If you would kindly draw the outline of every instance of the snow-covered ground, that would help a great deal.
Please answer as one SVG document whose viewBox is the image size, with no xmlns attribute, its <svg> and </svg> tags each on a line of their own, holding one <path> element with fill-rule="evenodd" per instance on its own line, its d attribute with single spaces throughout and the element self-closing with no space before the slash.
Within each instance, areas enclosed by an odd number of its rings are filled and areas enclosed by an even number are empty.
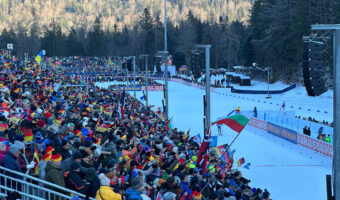
<svg viewBox="0 0 340 200">
<path fill-rule="evenodd" d="M 267 94 L 260 95 L 248 94 L 243 94 L 231 93 L 231 88 L 216 88 L 216 93 L 223 95 L 231 95 L 237 102 L 241 99 L 245 102 L 251 102 L 250 105 L 256 106 L 260 106 L 264 110 L 279 110 L 284 100 L 286 105 L 286 110 L 294 110 L 296 116 L 299 116 L 307 118 L 310 117 L 314 118 L 319 121 L 327 120 L 330 124 L 333 120 L 333 91 L 329 90 L 321 95 L 317 97 L 312 97 L 308 96 L 305 87 L 302 85 L 297 85 L 297 87 L 285 93 L 281 94 L 273 94 L 271 99 L 265 99 Z M 241 86 L 238 84 L 230 84 L 235 88 L 239 89 L 252 90 L 267 90 L 268 86 L 266 82 L 255 80 L 251 80 L 251 86 Z M 281 90 L 291 85 L 281 82 L 277 82 L 274 84 L 270 84 L 269 87 L 270 90 Z M 220 80 L 224 77 L 221 75 L 216 76 L 211 76 L 211 84 L 214 84 L 215 79 Z"/>
<path fill-rule="evenodd" d="M 306 117 L 310 117 L 314 118 L 319 121 L 325 120 L 329 122 L 329 123 L 333 121 L 333 91 L 329 90 L 323 94 L 317 97 L 312 97 L 308 96 L 306 90 L 304 86 L 298 85 L 297 87 L 289 91 L 282 94 L 273 94 L 271 99 L 266 99 L 267 94 L 243 94 L 231 93 L 230 88 L 217 88 L 216 92 L 221 95 L 231 95 L 232 98 L 236 99 L 245 98 L 241 100 L 247 102 L 254 102 L 249 105 L 254 105 L 263 109 L 274 110 L 279 110 L 284 100 L 286 106 L 286 110 L 294 110 L 296 116 Z M 282 83 L 278 83 L 270 86 L 271 89 L 282 89 Z M 254 86 L 255 88 L 259 88 L 259 86 Z M 266 85 L 263 87 L 267 87 Z"/>
<path fill-rule="evenodd" d="M 299 200 L 303 199 L 318 200 L 326 199 L 326 193 L 325 174 L 331 174 L 331 159 L 315 152 L 276 137 L 269 134 L 264 131 L 247 126 L 235 142 L 232 147 L 236 149 L 235 160 L 239 158 L 244 157 L 246 161 L 251 163 L 250 170 L 240 168 L 244 176 L 252 180 L 250 185 L 254 187 L 266 188 L 272 193 L 271 198 L 277 200 Z M 330 91 L 319 97 L 314 98 L 306 96 L 304 88 L 299 87 L 294 91 L 280 95 L 274 95 L 270 101 L 279 102 L 279 107 L 275 103 L 269 104 L 264 95 L 254 95 L 250 96 L 244 95 L 229 96 L 220 93 L 230 94 L 229 89 L 217 89 L 218 93 L 211 93 L 211 120 L 213 121 L 219 117 L 224 116 L 232 110 L 239 106 L 244 110 L 252 110 L 256 105 L 258 110 L 278 110 L 281 105 L 282 101 L 286 101 L 287 108 L 294 106 L 293 110 L 297 113 L 305 115 L 313 114 L 315 112 L 304 110 L 299 110 L 297 106 L 303 106 L 311 108 L 318 106 L 323 109 L 329 109 L 328 113 L 319 113 L 321 119 L 332 119 L 332 98 L 327 96 L 332 94 Z M 174 126 L 185 131 L 191 128 L 190 135 L 203 134 L 203 108 L 202 97 L 205 92 L 179 83 L 169 82 L 169 114 L 173 119 Z M 223 127 L 223 136 L 218 138 L 218 145 L 230 143 L 237 134 L 227 127 Z M 149 105 L 155 105 L 155 110 L 162 105 L 163 92 L 149 92 Z M 212 135 L 217 135 L 217 130 L 215 126 L 212 129 Z M 137 92 L 137 98 L 142 97 L 142 92 Z M 256 101 L 252 101 L 252 98 L 261 100 L 261 102 Z"/>
</svg>

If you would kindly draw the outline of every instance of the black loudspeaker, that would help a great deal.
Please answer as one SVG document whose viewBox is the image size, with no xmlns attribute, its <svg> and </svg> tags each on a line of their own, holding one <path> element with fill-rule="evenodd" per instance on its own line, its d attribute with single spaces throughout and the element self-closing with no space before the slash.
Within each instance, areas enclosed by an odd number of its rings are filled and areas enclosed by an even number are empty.
<svg viewBox="0 0 340 200">
<path fill-rule="evenodd" d="M 304 84 L 307 92 L 309 96 L 318 96 L 327 91 L 325 76 L 324 68 L 326 64 L 325 61 L 325 56 L 324 52 L 325 46 L 323 42 L 311 40 L 311 37 L 303 41 L 303 59 L 302 63 L 303 71 Z"/>
<path fill-rule="evenodd" d="M 201 66 L 202 68 L 201 62 L 202 64 L 202 54 L 198 51 L 192 51 L 191 56 L 191 66 L 193 73 L 193 74 L 196 79 L 200 77 L 201 76 L 200 72 Z"/>
</svg>

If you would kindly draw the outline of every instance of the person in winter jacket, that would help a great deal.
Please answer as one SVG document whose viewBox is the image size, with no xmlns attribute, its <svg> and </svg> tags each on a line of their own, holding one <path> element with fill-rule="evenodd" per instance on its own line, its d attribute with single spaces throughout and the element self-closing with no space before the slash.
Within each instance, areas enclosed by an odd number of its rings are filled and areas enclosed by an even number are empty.
<svg viewBox="0 0 340 200">
<path fill-rule="evenodd" d="M 96 200 L 122 200 L 122 199 L 121 195 L 114 192 L 113 190 L 114 189 L 110 187 L 110 179 L 106 177 L 106 175 L 102 173 L 99 175 L 100 183 L 101 185 L 99 190 L 97 192 L 96 196 Z"/>
<path fill-rule="evenodd" d="M 143 194 L 140 192 L 144 190 L 144 186 L 142 182 L 141 181 L 137 179 L 133 179 L 131 183 L 131 187 L 126 190 L 126 194 L 128 198 L 128 200 L 142 200 L 141 194 Z"/>
<path fill-rule="evenodd" d="M 62 156 L 63 160 L 64 160 L 71 157 L 71 155 L 69 151 L 69 146 L 68 141 L 67 141 L 63 139 L 62 142 L 61 147 L 62 148 L 58 149 L 58 153 Z"/>
<path fill-rule="evenodd" d="M 44 181 L 45 179 L 45 174 L 46 176 L 45 170 L 47 163 L 51 158 L 52 156 L 51 154 L 45 153 L 42 158 L 42 160 L 40 160 L 38 164 L 39 172 L 39 178 L 43 179 Z"/>
<path fill-rule="evenodd" d="M 46 166 L 45 171 L 46 173 L 45 180 L 53 184 L 63 187 L 65 187 L 65 183 L 63 174 L 61 172 L 60 164 L 62 159 L 60 154 L 54 154 L 53 156 L 52 154 L 51 160 L 49 160 Z M 60 191 L 52 187 L 47 187 L 55 191 L 62 192 L 64 191 Z"/>
<path fill-rule="evenodd" d="M 189 189 L 187 181 L 187 175 L 185 174 L 180 174 L 179 176 L 181 180 L 182 193 L 181 196 L 184 195 L 186 196 L 185 200 L 190 200 L 192 197 L 192 191 Z"/>
<path fill-rule="evenodd" d="M 1 162 L 1 166 L 14 171 L 21 172 L 21 168 L 18 162 L 17 161 L 17 157 L 19 157 L 20 152 L 19 148 L 15 145 L 11 145 L 8 152 L 6 154 L 3 158 Z M 20 177 L 14 174 L 5 174 L 14 178 L 20 178 Z"/>
<path fill-rule="evenodd" d="M 80 164 L 74 161 L 73 160 L 70 166 L 70 171 L 65 172 L 64 174 L 66 187 L 79 193 L 86 194 L 87 190 L 89 189 L 88 184 L 84 181 L 82 179 L 79 174 L 80 170 Z"/>
</svg>

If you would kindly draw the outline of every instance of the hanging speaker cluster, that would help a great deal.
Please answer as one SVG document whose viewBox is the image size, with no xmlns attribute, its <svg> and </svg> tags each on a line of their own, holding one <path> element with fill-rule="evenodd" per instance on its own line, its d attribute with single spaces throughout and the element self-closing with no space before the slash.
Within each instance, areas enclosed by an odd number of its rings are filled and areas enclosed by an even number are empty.
<svg viewBox="0 0 340 200">
<path fill-rule="evenodd" d="M 312 37 L 304 37 L 303 44 L 303 58 L 302 62 L 303 72 L 304 84 L 307 92 L 309 96 L 318 96 L 322 94 L 327 91 L 326 83 L 325 70 L 326 63 L 325 50 L 325 46 L 324 42 L 312 40 Z"/>
</svg>

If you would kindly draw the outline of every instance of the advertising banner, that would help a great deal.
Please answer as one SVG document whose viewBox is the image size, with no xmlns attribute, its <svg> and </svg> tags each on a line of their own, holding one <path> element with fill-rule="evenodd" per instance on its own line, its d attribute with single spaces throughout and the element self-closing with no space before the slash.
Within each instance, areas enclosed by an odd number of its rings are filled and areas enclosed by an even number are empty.
<svg viewBox="0 0 340 200">
<path fill-rule="evenodd" d="M 333 146 L 330 144 L 320 140 L 301 134 L 297 134 L 297 139 L 298 144 L 315 151 L 323 154 L 327 156 L 332 158 L 333 156 Z"/>
<path fill-rule="evenodd" d="M 163 86 L 148 86 L 148 91 L 163 91 Z M 146 90 L 146 87 L 144 86 L 141 87 L 142 90 Z"/>
<path fill-rule="evenodd" d="M 281 138 L 291 142 L 297 144 L 297 133 L 295 131 L 285 128 L 279 126 L 269 122 L 267 124 L 267 131 L 273 135 L 277 136 Z"/>
<path fill-rule="evenodd" d="M 251 118 L 248 123 L 248 124 L 252 126 L 260 129 L 263 130 L 267 131 L 267 122 L 260 120 L 256 118 Z"/>
</svg>

